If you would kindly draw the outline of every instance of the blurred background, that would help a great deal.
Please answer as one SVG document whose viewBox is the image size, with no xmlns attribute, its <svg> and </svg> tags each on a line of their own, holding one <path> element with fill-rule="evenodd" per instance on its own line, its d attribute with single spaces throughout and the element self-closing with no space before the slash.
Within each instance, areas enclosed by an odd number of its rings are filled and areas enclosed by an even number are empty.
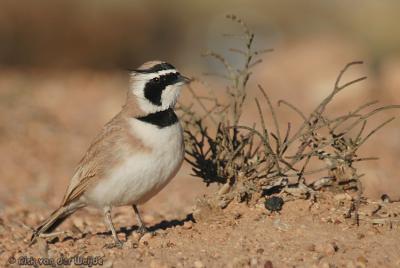
<svg viewBox="0 0 400 268">
<path fill-rule="evenodd" d="M 251 1 L 158 1 L 116 0 L 112 1 L 78 0 L 60 1 L 46 0 L 28 1 L 0 0 L 0 164 L 0 210 L 10 206 L 33 206 L 47 211 L 59 204 L 75 167 L 95 134 L 120 108 L 124 101 L 128 80 L 125 68 L 136 67 L 147 60 L 160 59 L 170 62 L 187 75 L 201 77 L 202 73 L 212 70 L 220 70 L 221 66 L 200 56 L 203 51 L 210 48 L 225 55 L 233 63 L 240 63 L 238 58 L 226 52 L 226 48 L 243 46 L 240 39 L 228 40 L 220 34 L 238 31 L 238 26 L 224 18 L 226 14 L 233 13 L 244 19 L 256 35 L 256 46 L 260 48 L 274 48 L 274 52 L 265 55 L 263 63 L 255 69 L 245 113 L 242 119 L 243 124 L 251 124 L 256 116 L 253 99 L 257 94 L 255 83 L 262 83 L 274 101 L 284 98 L 308 112 L 330 91 L 340 69 L 348 62 L 361 59 L 366 63 L 346 74 L 345 80 L 368 74 L 368 80 L 351 88 L 339 96 L 330 111 L 334 113 L 355 107 L 365 101 L 378 100 L 383 104 L 400 104 L 400 66 L 399 1 L 315 1 L 311 0 Z M 400 183 L 398 167 L 400 153 L 399 131 L 400 121 L 396 120 L 370 140 L 362 153 L 366 156 L 380 156 L 381 160 L 364 164 L 366 191 L 369 196 L 378 197 L 383 193 L 400 197 Z M 158 196 L 147 205 L 155 213 L 173 216 L 191 207 L 195 202 L 195 197 L 208 191 L 199 179 L 189 176 L 190 168 L 185 165 L 175 180 Z M 370 123 L 375 124 L 400 112 L 390 111 L 379 116 Z M 210 84 L 216 82 L 215 90 L 225 90 L 218 81 L 205 77 Z M 297 116 L 282 108 L 285 120 Z M 191 101 L 185 92 L 182 101 Z"/>
</svg>

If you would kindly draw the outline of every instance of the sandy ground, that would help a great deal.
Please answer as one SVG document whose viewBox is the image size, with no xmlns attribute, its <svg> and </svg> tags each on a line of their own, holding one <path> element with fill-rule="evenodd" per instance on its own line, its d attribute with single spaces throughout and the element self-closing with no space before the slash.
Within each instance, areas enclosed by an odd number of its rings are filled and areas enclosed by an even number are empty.
<svg viewBox="0 0 400 268">
<path fill-rule="evenodd" d="M 313 267 L 400 267 L 400 231 L 398 220 L 400 213 L 399 203 L 384 204 L 378 213 L 373 213 L 378 207 L 379 203 L 370 203 L 362 206 L 362 220 L 359 227 L 355 226 L 352 219 L 344 219 L 348 206 L 348 201 L 325 194 L 309 210 L 309 201 L 300 200 L 286 203 L 280 214 L 269 214 L 263 206 L 250 207 L 232 204 L 223 212 L 196 205 L 204 194 L 211 194 L 216 188 L 207 188 L 199 179 L 189 176 L 190 168 L 185 164 L 177 177 L 156 197 L 141 208 L 145 222 L 155 234 L 139 238 L 135 232 L 136 222 L 131 208 L 120 208 L 113 210 L 113 217 L 119 231 L 120 238 L 125 241 L 123 249 L 107 249 L 102 246 L 112 241 L 100 212 L 90 208 L 81 210 L 68 219 L 58 230 L 70 232 L 47 241 L 41 240 L 29 248 L 27 243 L 31 227 L 35 226 L 55 209 L 61 200 L 73 169 L 95 134 L 119 109 L 124 99 L 127 80 L 122 73 L 93 72 L 82 70 L 68 73 L 56 72 L 2 70 L 0 77 L 0 161 L 2 165 L 0 172 L 0 266 L 18 267 L 18 261 L 38 261 L 40 257 L 55 261 L 76 256 L 93 258 L 104 267 Z M 380 155 L 382 160 L 365 166 L 368 197 L 378 197 L 384 192 L 394 197 L 399 194 L 397 162 L 399 150 L 397 121 L 367 144 L 365 151 L 368 157 L 371 153 Z M 283 91 L 271 91 L 272 99 L 282 98 L 281 94 L 293 99 L 301 98 L 306 100 L 299 104 L 305 108 L 315 103 L 316 91 L 306 92 L 293 91 L 292 85 L 282 86 L 282 76 L 276 75 L 275 80 L 266 75 L 272 87 Z M 370 93 L 362 96 L 352 93 L 342 100 L 345 107 L 350 99 L 369 99 Z M 249 104 L 248 113 L 243 119 L 247 123 L 254 118 L 254 107 Z M 373 92 L 376 80 L 366 85 L 368 92 Z M 336 69 L 329 73 L 329 86 L 337 73 Z M 291 68 L 283 65 L 277 65 L 275 71 Z M 397 95 L 393 94 L 392 101 L 398 100 Z M 278 59 L 271 58 L 272 66 Z M 382 97 L 384 103 L 388 97 Z"/>
<path fill-rule="evenodd" d="M 133 222 L 132 210 L 126 208 L 114 213 L 114 219 L 118 229 L 118 236 L 125 242 L 122 249 L 108 249 L 103 246 L 112 242 L 110 232 L 106 232 L 99 215 L 92 211 L 81 211 L 63 225 L 63 230 L 69 230 L 68 234 L 46 240 L 42 239 L 30 247 L 26 244 L 29 231 L 22 223 L 29 224 L 36 223 L 41 212 L 32 216 L 32 208 L 9 208 L 2 214 L 1 233 L 1 263 L 6 266 L 13 267 L 35 261 L 39 263 L 40 257 L 56 263 L 63 259 L 79 256 L 82 259 L 73 259 L 72 263 L 76 264 L 80 261 L 92 259 L 94 268 L 96 264 L 102 267 L 398 267 L 400 263 L 399 223 L 400 204 L 385 204 L 378 214 L 370 216 L 379 204 L 372 204 L 363 206 L 360 226 L 354 225 L 354 220 L 344 218 L 349 204 L 326 193 L 310 209 L 310 201 L 299 200 L 287 203 L 280 214 L 271 214 L 262 206 L 251 208 L 244 205 L 232 205 L 223 212 L 200 205 L 192 214 L 179 213 L 176 217 L 171 214 L 162 216 L 153 215 L 149 210 L 145 210 L 145 221 L 152 232 L 141 237 L 134 231 L 137 227 Z M 392 216 L 390 225 L 387 215 Z"/>
</svg>

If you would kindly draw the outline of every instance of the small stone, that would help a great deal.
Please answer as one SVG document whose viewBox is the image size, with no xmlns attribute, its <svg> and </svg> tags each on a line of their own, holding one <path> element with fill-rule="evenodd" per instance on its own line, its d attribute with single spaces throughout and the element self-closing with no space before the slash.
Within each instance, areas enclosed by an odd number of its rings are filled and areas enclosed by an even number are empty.
<svg viewBox="0 0 400 268">
<path fill-rule="evenodd" d="M 335 219 L 333 223 L 336 224 L 340 224 L 343 222 L 341 220 L 337 219 Z"/>
<path fill-rule="evenodd" d="M 118 233 L 117 235 L 120 240 L 125 241 L 126 241 L 126 233 Z"/>
<path fill-rule="evenodd" d="M 219 188 L 218 195 L 220 195 L 220 196 L 225 194 L 229 192 L 231 188 L 231 186 L 229 182 L 225 183 L 220 189 Z"/>
<path fill-rule="evenodd" d="M 386 194 L 383 194 L 381 197 L 382 202 L 385 203 L 390 203 L 391 201 L 390 197 Z"/>
<path fill-rule="evenodd" d="M 362 233 L 357 233 L 357 237 L 358 239 L 362 239 L 366 236 Z"/>
<path fill-rule="evenodd" d="M 345 201 L 343 200 L 351 201 L 352 199 L 352 197 L 347 193 L 342 193 L 335 195 L 334 198 L 336 201 Z"/>
<path fill-rule="evenodd" d="M 139 246 L 138 242 L 135 241 L 131 243 L 131 248 L 134 249 L 138 248 Z"/>
<path fill-rule="evenodd" d="M 250 259 L 250 266 L 253 267 L 257 267 L 258 266 L 258 262 L 257 258 L 254 257 Z"/>
<path fill-rule="evenodd" d="M 84 232 L 85 224 L 82 218 L 77 217 L 73 217 L 72 222 L 75 228 L 77 228 L 80 232 Z"/>
<path fill-rule="evenodd" d="M 148 246 L 146 245 L 148 245 L 148 241 L 153 237 L 153 234 L 151 233 L 145 233 L 140 239 L 140 244 Z"/>
<path fill-rule="evenodd" d="M 229 204 L 232 200 L 226 199 L 221 200 L 218 204 L 218 205 L 221 209 L 225 209 Z"/>
<path fill-rule="evenodd" d="M 269 260 L 267 260 L 264 264 L 264 268 L 273 268 L 273 265 L 271 261 Z"/>
<path fill-rule="evenodd" d="M 265 209 L 265 207 L 264 202 L 257 202 L 259 203 L 255 204 L 255 208 L 260 209 Z"/>
<path fill-rule="evenodd" d="M 363 256 L 359 256 L 358 258 L 357 256 L 357 261 L 356 263 L 358 267 L 362 267 L 362 268 L 367 266 L 368 260 Z"/>
<path fill-rule="evenodd" d="M 238 212 L 235 212 L 233 216 L 235 220 L 237 220 L 241 218 L 242 216 L 242 214 Z"/>
<path fill-rule="evenodd" d="M 166 244 L 167 247 L 170 248 L 174 247 L 175 245 L 176 244 L 170 241 L 169 240 Z"/>
<path fill-rule="evenodd" d="M 317 249 L 316 248 L 315 244 L 310 244 L 306 246 L 306 249 L 309 251 L 313 252 Z"/>
<path fill-rule="evenodd" d="M 258 248 L 256 251 L 257 254 L 261 254 L 264 253 L 264 249 L 262 248 Z"/>
<path fill-rule="evenodd" d="M 140 240 L 141 236 L 142 235 L 136 232 L 133 232 L 131 236 L 134 241 L 137 242 Z"/>
<path fill-rule="evenodd" d="M 326 254 L 324 255 L 331 256 L 335 254 L 335 253 L 338 249 L 337 245 L 334 243 L 325 243 L 323 244 L 317 244 L 315 247 L 315 251 L 321 253 Z"/>
<path fill-rule="evenodd" d="M 191 221 L 186 221 L 185 223 L 184 221 L 183 228 L 186 229 L 192 229 L 193 226 L 193 222 Z"/>
<path fill-rule="evenodd" d="M 194 262 L 194 267 L 197 268 L 204 268 L 205 267 L 203 263 L 200 261 L 198 260 Z"/>
<path fill-rule="evenodd" d="M 296 257 L 296 261 L 303 262 L 304 260 L 304 258 L 302 257 Z"/>
<path fill-rule="evenodd" d="M 265 208 L 272 212 L 276 211 L 280 211 L 281 210 L 284 203 L 283 199 L 281 197 L 275 196 L 269 197 L 271 198 L 266 199 L 265 204 Z"/>
</svg>

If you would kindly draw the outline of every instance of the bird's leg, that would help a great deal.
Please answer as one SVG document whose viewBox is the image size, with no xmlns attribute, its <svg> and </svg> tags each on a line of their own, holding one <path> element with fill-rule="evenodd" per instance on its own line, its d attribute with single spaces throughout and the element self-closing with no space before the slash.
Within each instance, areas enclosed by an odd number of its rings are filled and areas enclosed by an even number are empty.
<svg viewBox="0 0 400 268">
<path fill-rule="evenodd" d="M 110 248 L 115 247 L 122 248 L 122 244 L 124 244 L 119 240 L 113 224 L 112 222 L 111 213 L 111 208 L 108 206 L 104 208 L 104 211 L 105 221 L 109 229 L 111 230 L 114 241 L 114 244 L 106 244 L 105 247 Z"/>
<path fill-rule="evenodd" d="M 144 234 L 148 232 L 148 230 L 145 226 L 142 220 L 138 209 L 136 205 L 133 205 L 133 207 L 136 217 L 137 221 L 139 226 L 137 232 L 141 234 Z"/>
</svg>

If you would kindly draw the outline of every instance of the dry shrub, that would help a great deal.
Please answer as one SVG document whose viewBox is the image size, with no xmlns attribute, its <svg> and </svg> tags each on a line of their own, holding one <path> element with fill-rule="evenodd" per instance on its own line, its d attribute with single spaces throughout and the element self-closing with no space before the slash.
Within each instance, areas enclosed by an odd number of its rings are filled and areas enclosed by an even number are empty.
<svg viewBox="0 0 400 268">
<path fill-rule="evenodd" d="M 377 101 L 361 104 L 355 109 L 337 117 L 326 113 L 326 108 L 334 99 L 336 95 L 353 85 L 367 79 L 362 77 L 343 83 L 342 78 L 348 69 L 363 63 L 359 61 L 347 63 L 339 74 L 331 92 L 309 115 L 304 114 L 295 105 L 284 100 L 279 100 L 278 105 L 284 105 L 296 113 L 301 121 L 295 124 L 300 126 L 294 131 L 290 122 L 285 125 L 285 132 L 281 132 L 281 123 L 277 118 L 275 108 L 266 92 L 260 84 L 258 88 L 262 95 L 264 104 L 268 106 L 273 120 L 272 129 L 266 125 L 260 101 L 255 100 L 258 109 L 261 126 L 261 132 L 253 126 L 239 126 L 252 69 L 261 62 L 260 55 L 271 50 L 258 51 L 253 49 L 254 43 L 254 35 L 243 21 L 234 15 L 228 15 L 227 18 L 240 25 L 243 31 L 240 35 L 227 35 L 228 38 L 241 38 L 245 41 L 244 50 L 232 48 L 228 50 L 243 56 L 245 63 L 241 66 L 232 66 L 224 56 L 212 51 L 205 52 L 204 56 L 213 58 L 224 65 L 225 74 L 213 74 L 227 80 L 226 92 L 228 101 L 224 103 L 211 92 L 206 96 L 198 94 L 193 86 L 188 87 L 194 101 L 190 104 L 180 103 L 179 107 L 182 113 L 182 119 L 186 132 L 186 161 L 191 164 L 194 176 L 202 178 L 206 184 L 216 183 L 220 185 L 218 193 L 219 206 L 224 208 L 233 200 L 240 202 L 256 202 L 263 196 L 272 194 L 289 195 L 295 198 L 316 198 L 316 193 L 322 189 L 337 191 L 354 191 L 356 197 L 350 212 L 355 211 L 356 220 L 358 207 L 362 199 L 362 186 L 359 178 L 364 175 L 354 164 L 358 162 L 377 159 L 374 157 L 359 157 L 357 153 L 362 145 L 376 132 L 395 118 L 390 118 L 367 132 L 368 119 L 381 111 L 400 107 L 399 105 L 376 107 Z M 318 179 L 308 184 L 307 176 L 318 176 Z M 309 166 L 315 160 L 321 168 L 313 169 Z"/>
</svg>

